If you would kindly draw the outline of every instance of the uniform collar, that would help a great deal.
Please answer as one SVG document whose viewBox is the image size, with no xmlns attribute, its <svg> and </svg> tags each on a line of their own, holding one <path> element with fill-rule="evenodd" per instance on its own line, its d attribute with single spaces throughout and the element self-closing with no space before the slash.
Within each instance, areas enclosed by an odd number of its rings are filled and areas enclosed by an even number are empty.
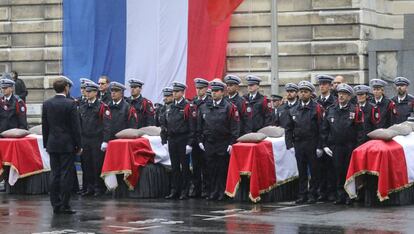
<svg viewBox="0 0 414 234">
<path fill-rule="evenodd" d="M 97 98 L 96 98 L 92 101 L 88 100 L 89 105 L 90 104 L 94 104 L 96 102 Z"/>
<path fill-rule="evenodd" d="M 235 98 L 238 94 L 238 92 L 235 93 L 235 94 L 231 96 L 229 94 L 229 99 L 231 99 Z"/>
<path fill-rule="evenodd" d="M 215 101 L 213 99 L 213 105 L 215 106 L 219 106 L 223 99 L 219 99 L 221 100 Z"/>
<path fill-rule="evenodd" d="M 397 99 L 398 103 L 400 103 L 406 100 L 407 96 L 407 94 L 405 94 L 401 99 L 401 97 L 397 95 Z"/>
<path fill-rule="evenodd" d="M 308 101 L 309 102 L 304 103 L 306 102 L 301 101 L 302 106 L 308 106 L 310 104 L 311 100 L 310 98 Z"/>
<path fill-rule="evenodd" d="M 11 95 L 7 97 L 5 95 L 4 97 L 5 102 L 6 101 L 10 101 L 10 100 L 12 96 L 13 95 Z"/>
<path fill-rule="evenodd" d="M 112 101 L 113 105 L 119 105 L 122 101 L 123 99 L 122 98 L 117 102 L 113 101 L 115 100 Z"/>
<path fill-rule="evenodd" d="M 378 100 L 377 100 L 374 98 L 375 103 L 381 103 L 383 99 L 384 96 L 380 96 L 382 97 Z"/>
<path fill-rule="evenodd" d="M 287 101 L 288 106 L 292 106 L 296 104 L 297 100 L 296 98 L 293 102 L 291 102 Z"/>
<path fill-rule="evenodd" d="M 178 101 L 174 101 L 175 105 L 179 105 L 184 99 L 185 98 L 182 98 Z"/>
<path fill-rule="evenodd" d="M 362 103 L 357 104 L 361 107 L 364 108 L 367 102 L 365 100 L 365 102 L 361 104 Z"/>
</svg>

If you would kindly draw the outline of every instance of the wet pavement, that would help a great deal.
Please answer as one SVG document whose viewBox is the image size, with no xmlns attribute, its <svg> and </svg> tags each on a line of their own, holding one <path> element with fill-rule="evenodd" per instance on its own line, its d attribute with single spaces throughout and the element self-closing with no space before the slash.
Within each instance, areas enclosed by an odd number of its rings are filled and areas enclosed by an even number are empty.
<svg viewBox="0 0 414 234">
<path fill-rule="evenodd" d="M 357 205 L 350 207 L 327 204 L 303 205 L 297 206 L 290 202 L 258 204 L 230 202 L 211 202 L 202 200 L 192 199 L 185 201 L 172 201 L 161 199 L 126 199 L 116 200 L 109 197 L 95 198 L 83 198 L 75 196 L 72 202 L 73 208 L 79 211 L 74 215 L 53 215 L 47 195 L 37 196 L 9 195 L 0 192 L 0 233 L 148 233 L 168 233 L 172 232 L 185 233 L 193 233 L 197 232 L 208 233 L 347 233 L 389 233 L 414 232 L 414 206 L 370 208 L 361 207 Z"/>
</svg>

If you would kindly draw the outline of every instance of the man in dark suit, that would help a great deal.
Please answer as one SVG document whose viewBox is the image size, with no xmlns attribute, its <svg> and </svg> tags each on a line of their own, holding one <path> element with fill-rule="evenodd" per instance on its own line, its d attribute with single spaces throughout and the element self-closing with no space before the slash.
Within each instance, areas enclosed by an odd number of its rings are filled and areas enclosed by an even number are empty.
<svg viewBox="0 0 414 234">
<path fill-rule="evenodd" d="M 75 176 L 73 169 L 75 154 L 79 155 L 82 153 L 81 142 L 81 135 L 79 117 L 76 102 L 66 97 L 69 93 L 70 88 L 70 84 L 65 78 L 59 78 L 52 84 L 57 95 L 43 102 L 42 113 L 42 122 L 43 144 L 50 156 L 51 176 L 50 198 L 54 213 L 72 214 L 76 213 L 71 208 L 69 204 L 72 186 L 67 186 L 72 184 Z"/>
</svg>

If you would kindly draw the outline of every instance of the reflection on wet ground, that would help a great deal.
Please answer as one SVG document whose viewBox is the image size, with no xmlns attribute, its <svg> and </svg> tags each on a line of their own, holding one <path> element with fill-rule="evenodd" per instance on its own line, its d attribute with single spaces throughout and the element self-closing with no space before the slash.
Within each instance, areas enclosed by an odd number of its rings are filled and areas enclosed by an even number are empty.
<svg viewBox="0 0 414 234">
<path fill-rule="evenodd" d="M 224 202 L 210 202 L 202 200 L 170 201 L 161 199 L 155 200 L 136 200 L 128 199 L 116 200 L 109 198 L 86 198 L 74 197 L 72 205 L 79 212 L 74 215 L 53 215 L 49 203 L 48 196 L 31 196 L 9 195 L 0 192 L 0 233 L 140 233 L 144 232 L 161 233 L 177 232 L 244 233 L 392 233 L 409 232 L 414 230 L 414 206 L 372 208 L 335 206 L 331 204 L 321 204 L 297 206 L 290 202 L 259 204 Z"/>
</svg>

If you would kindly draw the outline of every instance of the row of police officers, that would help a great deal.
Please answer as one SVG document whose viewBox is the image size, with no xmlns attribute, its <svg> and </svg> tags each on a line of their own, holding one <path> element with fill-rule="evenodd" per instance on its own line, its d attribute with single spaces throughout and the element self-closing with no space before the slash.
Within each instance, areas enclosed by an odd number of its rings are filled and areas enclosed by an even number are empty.
<svg viewBox="0 0 414 234">
<path fill-rule="evenodd" d="M 368 140 L 367 133 L 378 128 L 385 128 L 404 121 L 413 113 L 413 97 L 406 92 L 411 81 L 403 77 L 397 77 L 394 82 L 398 93 L 391 100 L 384 95 L 384 87 L 388 84 L 382 80 L 376 79 L 370 80 L 370 86 L 360 85 L 353 87 L 341 82 L 335 83 L 336 78 L 326 75 L 317 76 L 320 94 L 316 96 L 316 87 L 308 81 L 302 81 L 297 84 L 289 83 L 285 85 L 286 96 L 272 95 L 271 100 L 259 92 L 261 79 L 253 75 L 246 76 L 248 94 L 242 96 L 239 92 L 242 81 L 237 75 L 228 75 L 222 80 L 216 79 L 210 82 L 201 78 L 195 78 L 194 83 L 198 95 L 191 100 L 186 99 L 184 95 L 187 86 L 179 82 L 173 82 L 172 86 L 163 89 L 164 105 L 159 105 L 155 108 L 151 101 L 141 95 L 144 83 L 136 79 L 128 80 L 132 96 L 124 97 L 125 86 L 117 82 L 111 82 L 107 76 L 101 76 L 97 84 L 85 78 L 81 79 L 81 97 L 72 98 L 68 92 L 67 98 L 73 99 L 79 113 L 82 150 L 83 187 L 81 192 L 84 196 L 93 195 L 98 196 L 105 192 L 105 187 L 100 177 L 105 152 L 109 141 L 115 138 L 116 133 L 127 128 L 138 128 L 155 125 L 160 126 L 163 146 L 169 151 L 172 165 L 171 191 L 167 199 L 186 199 L 190 197 L 201 197 L 212 200 L 223 200 L 228 164 L 232 146 L 238 137 L 271 125 L 284 127 L 287 149 L 294 148 L 299 174 L 299 194 L 297 203 L 331 200 L 338 204 L 351 203 L 343 189 L 346 173 L 353 149 Z M 3 76 L 0 83 L 2 89 L 0 131 L 15 128 L 27 128 L 26 115 L 26 107 L 23 101 L 13 94 L 13 80 Z M 71 87 L 73 82 L 64 77 L 65 82 Z M 191 155 L 192 172 L 190 168 L 190 153 Z"/>
</svg>

